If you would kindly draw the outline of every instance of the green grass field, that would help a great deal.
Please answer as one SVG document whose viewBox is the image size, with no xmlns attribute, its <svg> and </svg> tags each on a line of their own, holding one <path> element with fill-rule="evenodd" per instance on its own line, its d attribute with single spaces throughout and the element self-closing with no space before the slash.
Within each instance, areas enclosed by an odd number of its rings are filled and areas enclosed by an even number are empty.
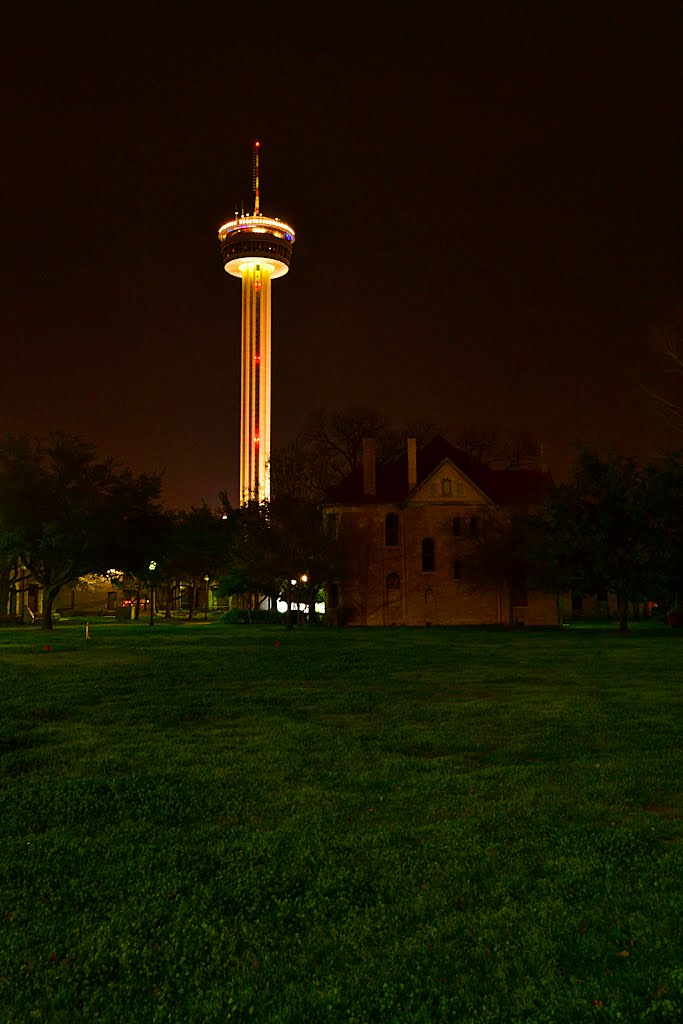
<svg viewBox="0 0 683 1024">
<path fill-rule="evenodd" d="M 344 631 L 166 624 L 93 625 L 88 642 L 82 627 L 60 625 L 50 638 L 31 628 L 0 631 L 0 1022 L 155 1022 L 210 1024 L 222 1022 L 416 1022 L 678 1022 L 683 1019 L 682 636 L 644 628 L 625 638 L 612 631 L 568 629 L 547 633 L 458 630 Z"/>
</svg>

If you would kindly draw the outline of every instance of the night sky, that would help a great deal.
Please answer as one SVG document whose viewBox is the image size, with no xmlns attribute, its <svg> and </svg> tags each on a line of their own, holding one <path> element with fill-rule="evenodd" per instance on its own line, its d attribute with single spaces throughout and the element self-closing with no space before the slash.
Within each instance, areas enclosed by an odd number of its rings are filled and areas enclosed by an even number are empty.
<svg viewBox="0 0 683 1024">
<path fill-rule="evenodd" d="M 1 432 L 73 431 L 140 471 L 165 469 L 165 497 L 171 505 L 214 504 L 222 488 L 236 500 L 238 480 L 240 285 L 222 271 L 216 230 L 239 206 L 251 210 L 251 143 L 261 139 L 261 210 L 292 222 L 297 234 L 291 273 L 273 284 L 273 446 L 292 439 L 311 409 L 369 403 L 396 420 L 428 416 L 443 423 L 452 441 L 465 423 L 533 433 L 542 441 L 555 476 L 565 474 L 577 439 L 649 457 L 678 441 L 644 389 L 683 396 L 683 383 L 668 373 L 657 331 L 681 310 L 680 122 L 683 93 L 683 9 L 679 3 L 477 3 L 296 5 L 212 5 L 40 5 L 5 22 L 2 358 Z"/>
</svg>

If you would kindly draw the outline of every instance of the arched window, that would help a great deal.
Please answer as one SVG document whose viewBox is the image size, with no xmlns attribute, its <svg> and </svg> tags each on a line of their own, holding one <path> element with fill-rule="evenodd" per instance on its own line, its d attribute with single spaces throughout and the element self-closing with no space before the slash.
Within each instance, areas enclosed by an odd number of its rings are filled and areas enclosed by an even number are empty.
<svg viewBox="0 0 683 1024">
<path fill-rule="evenodd" d="M 400 591 L 400 576 L 396 573 L 392 573 L 387 576 L 386 581 L 386 587 L 387 591 Z"/>
<path fill-rule="evenodd" d="M 385 546 L 399 546 L 399 518 L 397 513 L 390 512 L 386 515 L 385 522 Z"/>
<path fill-rule="evenodd" d="M 442 496 L 451 496 L 452 490 L 452 484 L 450 478 L 443 478 L 441 484 Z"/>
<path fill-rule="evenodd" d="M 435 544 L 433 538 L 426 538 L 422 540 L 421 550 L 422 560 L 422 572 L 433 572 L 435 568 Z"/>
</svg>

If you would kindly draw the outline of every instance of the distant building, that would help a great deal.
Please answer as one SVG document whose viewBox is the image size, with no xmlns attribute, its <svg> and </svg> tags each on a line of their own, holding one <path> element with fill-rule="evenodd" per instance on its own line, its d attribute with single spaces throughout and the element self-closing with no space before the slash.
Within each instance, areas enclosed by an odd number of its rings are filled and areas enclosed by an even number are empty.
<svg viewBox="0 0 683 1024">
<path fill-rule="evenodd" d="M 471 625 L 507 623 L 512 605 L 513 621 L 530 625 L 558 625 L 558 608 L 556 595 L 527 590 L 525 580 L 518 576 L 512 588 L 502 580 L 485 583 L 473 573 L 476 552 L 487 518 L 540 505 L 554 484 L 549 474 L 540 470 L 494 470 L 480 464 L 439 436 L 417 452 L 415 439 L 408 439 L 406 454 L 393 464 L 377 464 L 374 440 L 364 440 L 362 463 L 329 492 L 325 510 L 330 529 L 336 532 L 343 551 L 344 569 L 338 585 L 328 596 L 328 603 L 337 610 L 340 621 L 353 625 Z"/>
</svg>

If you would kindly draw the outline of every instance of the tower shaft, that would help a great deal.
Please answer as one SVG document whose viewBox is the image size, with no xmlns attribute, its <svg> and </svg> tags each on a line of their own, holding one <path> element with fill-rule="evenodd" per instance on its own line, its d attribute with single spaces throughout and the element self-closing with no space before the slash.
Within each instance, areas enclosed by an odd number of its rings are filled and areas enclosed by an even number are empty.
<svg viewBox="0 0 683 1024">
<path fill-rule="evenodd" d="M 254 500 L 261 502 L 270 500 L 271 394 L 271 281 L 288 273 L 294 240 L 294 230 L 284 221 L 263 215 L 260 210 L 259 142 L 255 142 L 253 150 L 254 213 L 235 217 L 221 226 L 218 232 L 224 269 L 229 275 L 242 278 L 241 386 L 240 504 Z"/>
<path fill-rule="evenodd" d="M 270 500 L 270 473 L 269 469 L 271 424 L 270 419 L 271 397 L 271 268 L 267 264 L 249 260 L 241 266 L 242 286 L 241 416 L 240 498 L 242 505 L 250 500 L 266 501 Z"/>
</svg>

